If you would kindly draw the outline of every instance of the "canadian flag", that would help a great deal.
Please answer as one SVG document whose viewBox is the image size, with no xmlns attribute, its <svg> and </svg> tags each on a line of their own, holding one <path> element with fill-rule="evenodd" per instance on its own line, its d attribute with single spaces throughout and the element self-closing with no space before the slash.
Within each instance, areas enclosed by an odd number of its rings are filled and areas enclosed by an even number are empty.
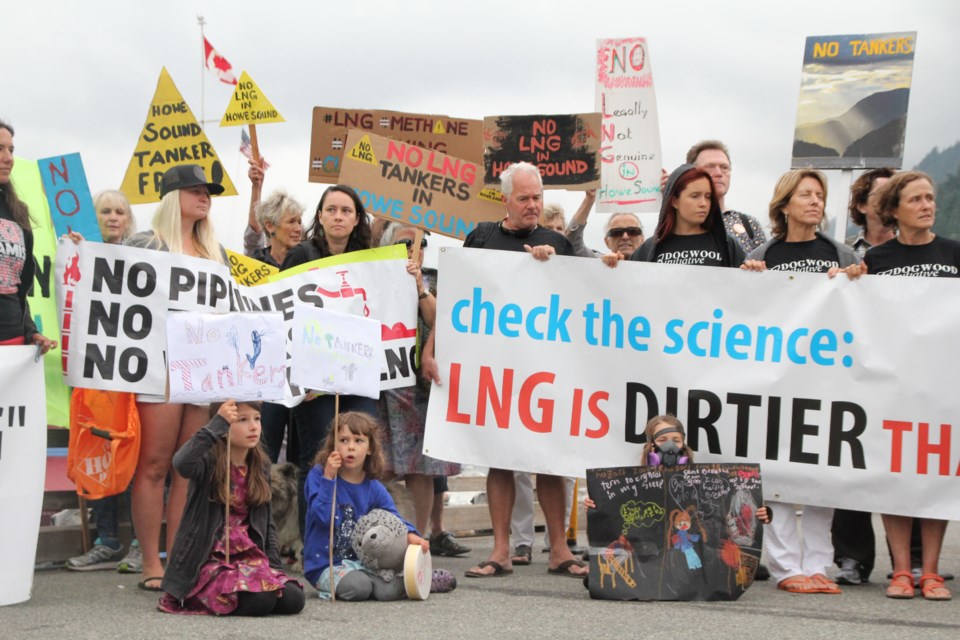
<svg viewBox="0 0 960 640">
<path fill-rule="evenodd" d="M 232 85 L 236 85 L 237 81 L 233 73 L 231 64 L 223 57 L 218 53 L 204 36 L 203 39 L 205 63 L 206 67 L 219 78 L 221 82 Z"/>
</svg>

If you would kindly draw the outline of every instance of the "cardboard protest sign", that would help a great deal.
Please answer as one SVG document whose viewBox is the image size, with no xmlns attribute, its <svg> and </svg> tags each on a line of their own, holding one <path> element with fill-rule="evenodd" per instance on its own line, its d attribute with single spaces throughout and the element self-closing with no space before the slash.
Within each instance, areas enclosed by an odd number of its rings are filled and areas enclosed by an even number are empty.
<svg viewBox="0 0 960 640">
<path fill-rule="evenodd" d="M 138 139 L 133 155 L 120 188 L 132 204 L 154 203 L 159 200 L 160 181 L 164 172 L 174 166 L 185 164 L 197 164 L 202 167 L 207 179 L 224 187 L 223 196 L 238 195 L 236 190 L 209 140 L 165 68 L 162 68 L 155 93 L 148 110 L 147 119 Z"/>
<path fill-rule="evenodd" d="M 71 231 L 77 231 L 87 239 L 93 241 L 102 241 L 102 236 L 79 152 L 65 155 L 41 159 L 37 161 L 55 231 L 57 236 L 68 234 Z"/>
<path fill-rule="evenodd" d="M 170 403 L 200 403 L 220 401 L 229 398 L 237 400 L 278 400 L 284 398 L 286 386 L 286 333 L 282 314 L 278 312 L 211 314 L 176 312 L 167 315 L 166 326 Z"/>
<path fill-rule="evenodd" d="M 342 183 L 354 186 L 368 213 L 392 221 L 415 226 L 442 235 L 462 239 L 481 221 L 498 221 L 505 216 L 500 190 L 483 186 L 481 166 L 463 159 L 452 157 L 436 151 L 352 129 L 348 136 L 340 177 Z"/>
<path fill-rule="evenodd" d="M 885 167 L 901 168 L 917 32 L 894 33 L 807 37 L 805 44 L 799 101 L 791 162 L 793 168 L 810 167 L 830 169 L 851 168 L 863 169 Z"/>
<path fill-rule="evenodd" d="M 54 261 L 56 250 L 56 238 L 43 189 L 39 166 L 36 162 L 16 157 L 11 174 L 11 180 L 15 187 L 19 198 L 26 203 L 31 213 L 34 240 L 33 255 L 35 270 L 34 286 L 27 298 L 34 323 L 39 331 L 48 338 L 58 340 L 58 347 L 49 351 L 44 357 L 44 377 L 47 403 L 46 412 L 49 426 L 69 427 L 70 390 L 64 383 L 61 365 L 61 351 L 56 295 L 57 291 L 54 285 Z"/>
<path fill-rule="evenodd" d="M 545 187 L 555 186 L 573 190 L 595 189 L 600 183 L 600 164 L 598 155 L 600 147 L 600 113 L 568 115 L 497 116 L 483 118 L 484 182 L 488 185 L 498 185 L 501 173 L 512 163 L 526 161 L 538 167 Z"/>
<path fill-rule="evenodd" d="M 596 108 L 602 114 L 601 185 L 597 192 L 596 207 L 597 212 L 660 212 L 660 175 L 662 164 L 657 106 L 648 46 L 644 37 L 597 40 L 597 65 Z"/>
<path fill-rule="evenodd" d="M 621 600 L 737 600 L 752 583 L 762 550 L 762 526 L 756 518 L 757 509 L 764 504 L 759 466 L 747 464 L 691 464 L 677 467 L 636 467 L 591 469 L 587 471 L 588 493 L 598 507 L 588 510 L 588 536 L 591 549 L 589 586 L 591 598 Z"/>
<path fill-rule="evenodd" d="M 5 346 L 0 361 L 0 387 L 4 392 L 3 405 L 0 409 L 0 488 L 0 511 L 3 515 L 5 526 L 0 527 L 0 592 L 0 606 L 24 602 L 30 598 L 41 517 L 44 487 L 47 428 L 44 393 L 44 366 L 35 361 L 36 347 L 30 346 Z"/>
<path fill-rule="evenodd" d="M 933 518 L 959 519 L 960 446 L 948 445 L 960 407 L 951 365 L 960 359 L 955 323 L 960 309 L 956 278 L 867 277 L 854 282 L 813 273 L 770 271 L 760 273 L 627 261 L 611 271 L 600 262 L 556 255 L 543 264 L 522 253 L 447 247 L 439 253 L 439 272 L 443 274 L 435 325 L 438 366 L 443 385 L 431 388 L 423 451 L 434 458 L 488 467 L 580 477 L 586 468 L 632 465 L 640 458 L 644 425 L 653 416 L 671 413 L 684 423 L 698 462 L 762 463 L 766 495 L 770 500 Z"/>
<path fill-rule="evenodd" d="M 313 111 L 310 156 L 309 181 L 333 184 L 346 181 L 340 179 L 341 163 L 349 130 L 357 129 L 400 140 L 408 144 L 436 151 L 479 164 L 482 160 L 481 121 L 431 114 L 417 114 L 394 111 L 315 107 Z"/>
<path fill-rule="evenodd" d="M 239 253 L 225 249 L 229 260 L 231 275 L 237 283 L 246 286 L 254 286 L 265 283 L 280 272 L 278 268 Z"/>
<path fill-rule="evenodd" d="M 165 319 L 170 311 L 193 311 L 203 313 L 224 313 L 228 311 L 277 311 L 283 314 L 285 336 L 291 331 L 296 307 L 302 304 L 341 311 L 377 320 L 382 326 L 382 347 L 379 358 L 380 385 L 384 390 L 415 384 L 414 362 L 417 342 L 417 298 L 415 281 L 406 271 L 406 248 L 397 246 L 348 253 L 285 270 L 272 281 L 251 288 L 235 284 L 227 267 L 216 262 L 146 249 L 86 242 L 77 245 L 65 240 L 57 253 L 56 278 L 63 284 L 60 305 L 67 383 L 79 387 L 153 394 L 166 394 L 165 348 L 167 343 Z M 289 380 L 292 343 L 286 341 L 287 382 L 283 404 L 296 405 L 305 392 Z"/>
<path fill-rule="evenodd" d="M 220 124 L 221 127 L 248 124 L 252 125 L 281 122 L 285 121 L 270 101 L 247 73 L 243 71 L 238 83 L 234 88 L 230 100 Z"/>
<path fill-rule="evenodd" d="M 380 323 L 359 316 L 303 305 L 296 310 L 292 334 L 293 347 L 291 381 L 303 388 L 330 393 L 357 395 L 378 399 L 380 391 L 380 377 L 381 327 Z"/>
</svg>

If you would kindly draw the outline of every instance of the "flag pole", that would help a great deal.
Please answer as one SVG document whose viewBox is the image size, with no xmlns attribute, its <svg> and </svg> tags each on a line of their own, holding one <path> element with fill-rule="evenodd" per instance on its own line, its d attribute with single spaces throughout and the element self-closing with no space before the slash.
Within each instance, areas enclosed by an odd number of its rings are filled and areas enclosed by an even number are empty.
<svg viewBox="0 0 960 640">
<path fill-rule="evenodd" d="M 204 121 L 205 79 L 206 56 L 204 31 L 203 30 L 205 23 L 204 17 L 198 14 L 197 19 L 201 33 L 202 64 L 201 65 L 201 111 L 199 124 L 202 130 L 204 127 Z"/>
</svg>

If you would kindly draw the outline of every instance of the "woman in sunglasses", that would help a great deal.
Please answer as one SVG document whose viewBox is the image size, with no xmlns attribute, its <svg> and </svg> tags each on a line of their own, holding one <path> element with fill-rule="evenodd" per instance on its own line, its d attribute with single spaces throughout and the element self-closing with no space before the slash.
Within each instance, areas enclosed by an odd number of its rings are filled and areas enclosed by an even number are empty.
<svg viewBox="0 0 960 640">
<path fill-rule="evenodd" d="M 362 201 L 353 189 L 344 185 L 335 185 L 326 189 L 320 199 L 313 222 L 307 232 L 306 239 L 287 251 L 281 266 L 282 271 L 305 263 L 339 254 L 371 248 L 371 227 Z M 308 394 L 307 399 L 292 410 L 294 426 L 299 442 L 299 460 L 300 472 L 298 496 L 301 537 L 303 536 L 306 508 L 304 498 L 304 484 L 320 445 L 326 438 L 327 430 L 335 415 L 335 396 Z M 360 396 L 340 395 L 340 412 L 357 411 L 378 417 L 378 401 Z"/>
<path fill-rule="evenodd" d="M 604 241 L 609 250 L 613 253 L 618 253 L 625 259 L 631 256 L 641 245 L 645 239 L 641 223 L 638 216 L 632 213 L 619 213 L 609 216 L 604 231 Z"/>
</svg>

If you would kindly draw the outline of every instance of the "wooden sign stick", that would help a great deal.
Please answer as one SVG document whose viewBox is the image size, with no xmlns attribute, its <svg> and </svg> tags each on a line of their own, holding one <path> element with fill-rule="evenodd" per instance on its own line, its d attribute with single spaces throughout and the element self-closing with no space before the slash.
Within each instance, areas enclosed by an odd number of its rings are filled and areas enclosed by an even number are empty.
<svg viewBox="0 0 960 640">
<path fill-rule="evenodd" d="M 335 477 L 331 506 L 330 526 L 329 537 L 329 559 L 331 600 L 336 602 L 334 575 L 334 536 L 336 509 L 336 497 L 338 477 Z M 335 415 L 333 423 L 333 434 L 334 450 L 336 450 L 338 439 L 339 401 L 339 394 L 335 394 Z"/>
<path fill-rule="evenodd" d="M 411 258 L 415 265 L 418 261 L 421 250 L 421 246 L 424 236 L 424 232 L 422 228 L 417 228 L 415 234 L 414 242 L 412 250 Z"/>
<path fill-rule="evenodd" d="M 226 443 L 227 467 L 225 477 L 226 496 L 225 503 L 224 538 L 226 565 L 230 563 L 229 519 L 231 498 L 230 487 L 231 464 L 230 453 L 230 430 L 228 427 Z"/>
<path fill-rule="evenodd" d="M 256 128 L 256 124 L 249 124 L 248 126 L 249 130 L 251 145 L 252 154 L 254 163 L 258 166 L 260 165 L 260 158 Z"/>
</svg>

